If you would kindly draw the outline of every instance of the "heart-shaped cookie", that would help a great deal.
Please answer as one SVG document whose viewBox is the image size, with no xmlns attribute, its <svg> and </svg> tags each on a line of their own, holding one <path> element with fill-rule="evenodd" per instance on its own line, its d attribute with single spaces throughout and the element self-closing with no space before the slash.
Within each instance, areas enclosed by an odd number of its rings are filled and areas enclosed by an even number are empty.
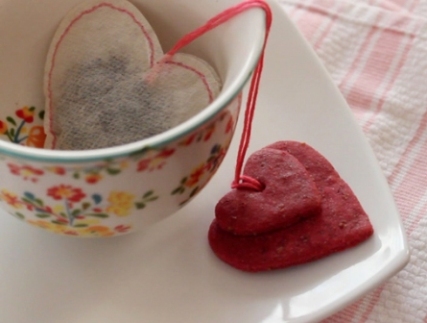
<svg viewBox="0 0 427 323">
<path fill-rule="evenodd" d="M 359 244 L 373 234 L 373 228 L 367 215 L 352 191 L 331 165 L 322 155 L 306 144 L 288 141 L 275 143 L 267 148 L 287 152 L 294 156 L 308 171 L 315 183 L 322 197 L 322 210 L 319 215 L 310 217 L 286 228 L 267 233 L 250 236 L 241 236 L 232 234 L 222 229 L 215 219 L 211 225 L 208 236 L 210 245 L 215 254 L 225 262 L 238 269 L 255 272 L 283 268 L 312 261 Z"/>
<path fill-rule="evenodd" d="M 225 195 L 216 205 L 215 213 L 218 226 L 224 230 L 239 235 L 252 235 L 271 231 L 286 227 L 306 217 L 312 216 L 320 212 L 321 202 L 321 197 L 313 181 L 304 166 L 294 157 L 287 152 L 275 149 L 265 148 L 254 153 L 248 159 L 243 173 L 259 181 L 265 187 L 261 192 L 250 190 L 234 189 Z"/>
<path fill-rule="evenodd" d="M 68 13 L 57 29 L 49 50 L 45 70 L 44 86 L 46 101 L 45 132 L 47 136 L 44 148 L 73 150 L 103 148 L 137 141 L 165 131 L 187 120 L 212 102 L 219 92 L 221 87 L 220 80 L 213 68 L 202 60 L 191 55 L 178 53 L 171 58 L 158 64 L 164 55 L 161 46 L 153 29 L 138 9 L 127 0 L 91 0 L 83 3 Z"/>
</svg>

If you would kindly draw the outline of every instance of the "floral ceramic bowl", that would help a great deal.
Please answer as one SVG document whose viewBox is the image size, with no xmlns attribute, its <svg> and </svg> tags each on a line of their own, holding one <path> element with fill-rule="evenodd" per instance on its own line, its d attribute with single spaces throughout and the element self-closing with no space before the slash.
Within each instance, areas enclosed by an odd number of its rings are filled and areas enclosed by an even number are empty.
<svg viewBox="0 0 427 323">
<path fill-rule="evenodd" d="M 71 236 L 100 237 L 120 235 L 146 226 L 172 214 L 197 194 L 208 182 L 220 165 L 226 153 L 234 132 L 241 100 L 241 92 L 255 66 L 262 47 L 264 31 L 264 19 L 261 10 L 251 10 L 200 39 L 189 51 L 209 61 L 216 69 L 223 81 L 223 89 L 216 100 L 193 118 L 168 131 L 145 140 L 116 147 L 85 151 L 58 151 L 42 149 L 45 137 L 43 129 L 44 101 L 42 91 L 44 62 L 51 38 L 59 22 L 69 9 L 81 1 L 76 0 L 55 1 L 51 0 L 29 1 L 25 0 L 3 0 L 0 9 L 0 103 L 0 207 L 15 217 L 35 226 L 57 233 Z M 170 48 L 181 36 L 195 28 L 217 13 L 238 1 L 221 2 L 206 0 L 177 2 L 173 0 L 134 0 L 134 5 L 141 9 L 155 29 L 164 48 Z"/>
</svg>

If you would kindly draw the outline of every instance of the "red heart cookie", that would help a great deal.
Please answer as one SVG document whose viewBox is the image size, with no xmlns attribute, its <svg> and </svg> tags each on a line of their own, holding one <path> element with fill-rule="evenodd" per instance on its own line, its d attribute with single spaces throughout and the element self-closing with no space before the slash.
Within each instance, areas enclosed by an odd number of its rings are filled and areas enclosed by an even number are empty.
<svg viewBox="0 0 427 323">
<path fill-rule="evenodd" d="M 292 226 L 268 233 L 250 236 L 238 236 L 221 229 L 215 219 L 211 225 L 208 236 L 210 245 L 215 254 L 226 263 L 238 269 L 255 272 L 283 268 L 312 261 L 359 244 L 373 234 L 373 229 L 368 217 L 350 187 L 343 181 L 330 163 L 321 155 L 308 145 L 296 142 L 279 142 L 267 147 L 288 152 L 299 160 L 304 166 L 312 177 L 322 197 L 322 210 L 320 214 L 301 221 Z"/>
<path fill-rule="evenodd" d="M 252 235 L 271 231 L 288 226 L 306 217 L 319 213 L 321 204 L 321 198 L 313 181 L 303 165 L 289 153 L 275 149 L 264 148 L 252 154 L 245 165 L 244 174 L 258 180 L 265 186 L 261 192 L 251 190 L 235 189 L 231 191 L 220 200 L 216 206 L 215 212 L 217 223 L 223 230 L 239 235 Z"/>
</svg>

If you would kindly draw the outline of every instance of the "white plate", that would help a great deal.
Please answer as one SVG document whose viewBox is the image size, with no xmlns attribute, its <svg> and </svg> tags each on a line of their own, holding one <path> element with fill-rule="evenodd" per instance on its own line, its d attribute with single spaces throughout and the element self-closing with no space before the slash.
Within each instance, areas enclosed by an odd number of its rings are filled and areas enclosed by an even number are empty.
<svg viewBox="0 0 427 323">
<path fill-rule="evenodd" d="M 375 229 L 374 237 L 355 248 L 312 263 L 284 270 L 258 274 L 248 274 L 236 270 L 219 261 L 211 252 L 206 237 L 216 201 L 227 191 L 232 178 L 238 139 L 236 135 L 231 151 L 213 180 L 195 200 L 178 213 L 147 231 L 119 238 L 103 240 L 81 240 L 57 236 L 29 226 L 5 214 L 0 215 L 0 322 L 26 323 L 31 322 L 56 323 L 122 322 L 126 323 L 157 322 L 215 323 L 236 322 L 254 323 L 293 322 L 312 322 L 332 314 L 384 281 L 401 269 L 408 262 L 408 249 L 397 211 L 385 180 L 361 131 L 355 123 L 348 107 L 315 56 L 277 4 L 271 1 L 276 16 L 266 58 L 266 65 L 250 148 L 251 152 L 277 140 L 291 139 L 305 141 L 325 155 L 354 190 L 370 217 Z"/>
</svg>

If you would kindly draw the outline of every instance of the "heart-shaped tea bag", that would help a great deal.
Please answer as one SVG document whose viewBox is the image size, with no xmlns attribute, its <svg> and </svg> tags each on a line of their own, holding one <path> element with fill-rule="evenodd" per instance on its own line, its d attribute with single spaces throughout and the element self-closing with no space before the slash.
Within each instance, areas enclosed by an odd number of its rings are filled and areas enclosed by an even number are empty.
<svg viewBox="0 0 427 323">
<path fill-rule="evenodd" d="M 108 147 L 134 142 L 163 132 L 187 120 L 207 106 L 219 93 L 221 86 L 219 78 L 213 68 L 201 59 L 188 54 L 177 53 L 161 64 L 157 64 L 164 55 L 155 32 L 139 10 L 129 2 L 124 0 L 92 0 L 83 3 L 75 8 L 63 19 L 54 36 L 48 55 L 45 71 L 45 81 L 44 85 L 46 100 L 45 132 L 47 136 L 44 148 L 68 150 L 92 149 Z"/>
</svg>

